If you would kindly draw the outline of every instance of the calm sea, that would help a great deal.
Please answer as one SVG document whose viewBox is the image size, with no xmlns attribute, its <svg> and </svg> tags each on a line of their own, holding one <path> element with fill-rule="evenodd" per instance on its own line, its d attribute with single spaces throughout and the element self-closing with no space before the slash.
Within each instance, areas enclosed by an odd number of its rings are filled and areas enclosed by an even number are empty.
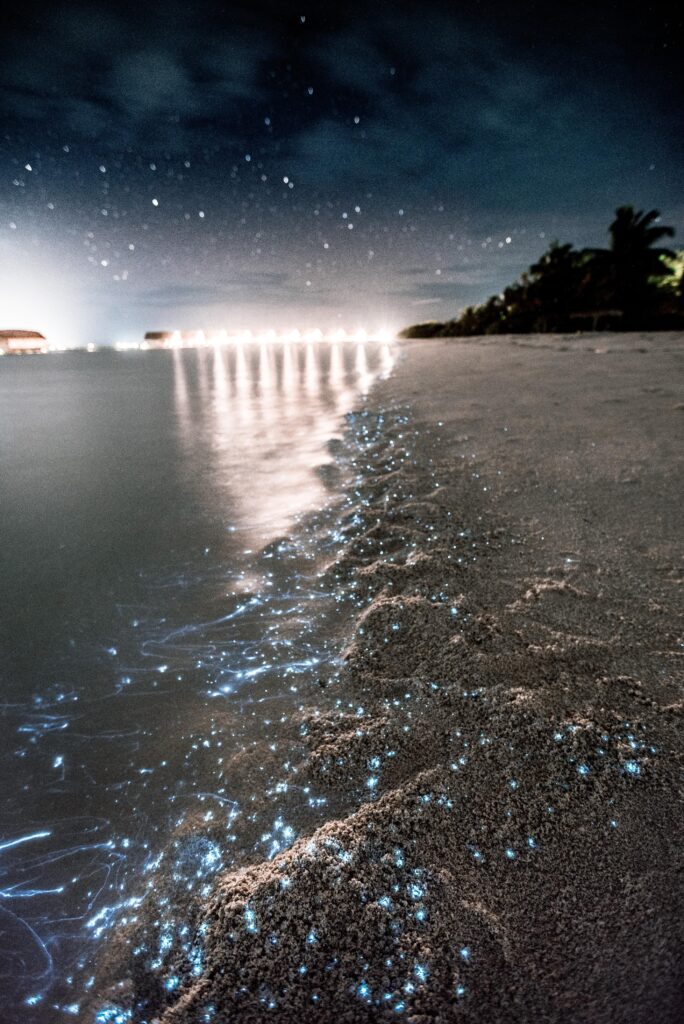
<svg viewBox="0 0 684 1024">
<path fill-rule="evenodd" d="M 380 343 L 240 345 L 216 350 L 73 354 L 0 360 L 0 919 L 0 1021 L 47 1021 L 77 1017 L 99 945 L 135 905 L 135 878 L 156 863 L 169 831 L 196 800 L 230 804 L 225 786 L 206 794 L 192 757 L 217 701 L 240 701 L 241 716 L 235 742 L 247 746 L 252 720 L 243 708 L 303 673 L 318 671 L 326 656 L 324 635 L 316 628 L 316 553 L 288 540 L 308 514 L 335 501 L 334 438 L 342 437 L 344 415 L 392 364 L 393 349 Z"/>
</svg>

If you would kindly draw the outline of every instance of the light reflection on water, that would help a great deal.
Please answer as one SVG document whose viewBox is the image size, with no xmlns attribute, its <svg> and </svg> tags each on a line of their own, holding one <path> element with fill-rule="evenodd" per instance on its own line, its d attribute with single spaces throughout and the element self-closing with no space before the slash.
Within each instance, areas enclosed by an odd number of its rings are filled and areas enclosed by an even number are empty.
<svg viewBox="0 0 684 1024">
<path fill-rule="evenodd" d="M 260 344 L 201 350 L 5 361 L 0 369 L 0 459 L 3 525 L 0 693 L 3 782 L 0 810 L 0 1011 L 1 1020 L 44 1021 L 76 1015 L 94 949 L 112 925 L 135 913 L 139 893 L 130 880 L 155 865 L 168 830 L 198 805 L 213 805 L 231 820 L 236 806 L 225 777 L 206 790 L 206 770 L 195 767 L 197 745 L 211 745 L 211 715 L 218 702 L 231 708 L 235 748 L 247 749 L 258 726 L 252 706 L 279 700 L 335 657 L 318 616 L 323 595 L 316 571 L 323 556 L 314 530 L 309 542 L 265 544 L 288 533 L 295 518 L 327 501 L 326 474 L 314 469 L 331 461 L 324 444 L 341 431 L 341 417 L 393 362 L 390 345 L 336 343 Z M 263 855 L 289 839 L 286 824 Z M 220 865 L 211 857 L 207 875 Z"/>
<path fill-rule="evenodd" d="M 355 396 L 367 392 L 378 374 L 390 371 L 394 357 L 388 344 L 303 343 L 295 345 L 239 343 L 229 347 L 173 352 L 175 410 L 181 441 L 189 456 L 198 444 L 212 451 L 211 469 L 217 494 L 228 491 L 241 525 L 256 543 L 286 530 L 293 517 L 303 509 L 315 507 L 325 498 L 323 481 L 310 470 L 320 459 L 325 440 L 339 433 L 340 415 L 353 404 Z"/>
</svg>

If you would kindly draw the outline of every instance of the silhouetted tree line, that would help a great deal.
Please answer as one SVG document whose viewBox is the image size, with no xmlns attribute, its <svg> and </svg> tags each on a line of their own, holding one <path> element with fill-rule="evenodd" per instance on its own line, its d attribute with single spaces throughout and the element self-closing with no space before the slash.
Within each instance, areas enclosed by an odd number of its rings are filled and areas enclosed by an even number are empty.
<svg viewBox="0 0 684 1024">
<path fill-rule="evenodd" d="M 642 330 L 675 329 L 684 327 L 684 253 L 655 246 L 658 241 L 674 235 L 673 228 L 658 224 L 659 211 L 636 211 L 631 205 L 618 208 L 609 230 L 611 242 L 609 249 L 575 249 L 572 245 L 555 242 L 516 282 L 483 304 L 466 308 L 457 318 L 444 322 L 432 321 L 412 326 L 401 332 L 403 337 L 416 338 L 462 336 L 505 333 L 570 332 L 581 330 Z"/>
</svg>

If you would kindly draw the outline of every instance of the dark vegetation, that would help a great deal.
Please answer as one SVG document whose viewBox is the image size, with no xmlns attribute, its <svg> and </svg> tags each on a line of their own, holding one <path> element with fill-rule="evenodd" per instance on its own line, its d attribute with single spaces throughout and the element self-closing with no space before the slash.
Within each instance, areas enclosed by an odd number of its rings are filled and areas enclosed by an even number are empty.
<svg viewBox="0 0 684 1024">
<path fill-rule="evenodd" d="M 631 205 L 618 208 L 609 230 L 611 242 L 609 249 L 575 249 L 572 245 L 555 242 L 516 282 L 481 305 L 468 307 L 457 317 L 445 322 L 431 321 L 406 328 L 400 336 L 409 338 L 467 336 L 488 334 L 547 332 L 571 332 L 585 330 L 651 330 L 684 328 L 684 253 L 655 246 L 664 238 L 674 236 L 674 229 L 658 223 L 659 211 L 636 211 Z"/>
</svg>

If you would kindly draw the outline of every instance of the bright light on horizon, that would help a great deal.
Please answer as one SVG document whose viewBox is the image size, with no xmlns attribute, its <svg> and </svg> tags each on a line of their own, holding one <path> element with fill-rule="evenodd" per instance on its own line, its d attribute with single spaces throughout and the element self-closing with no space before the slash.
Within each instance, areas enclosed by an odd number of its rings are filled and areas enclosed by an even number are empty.
<svg viewBox="0 0 684 1024">
<path fill-rule="evenodd" d="M 43 334 L 50 349 L 63 349 L 73 347 L 80 332 L 79 303 L 74 292 L 72 282 L 53 270 L 32 262 L 29 267 L 16 266 L 0 276 L 0 329 L 33 330 Z"/>
<path fill-rule="evenodd" d="M 368 342 L 390 342 L 397 337 L 397 332 L 389 327 L 370 329 L 363 327 L 358 327 L 353 331 L 337 328 L 325 331 L 320 328 L 291 329 L 278 331 L 272 328 L 256 332 L 248 328 L 229 333 L 226 328 L 207 330 L 198 329 L 182 330 L 177 329 L 155 338 L 150 338 L 139 342 L 131 339 L 120 340 L 113 346 L 118 350 L 146 350 L 154 348 L 174 349 L 179 348 L 214 348 L 228 345 L 256 343 L 261 344 L 315 343 L 322 342 L 361 344 Z"/>
</svg>

